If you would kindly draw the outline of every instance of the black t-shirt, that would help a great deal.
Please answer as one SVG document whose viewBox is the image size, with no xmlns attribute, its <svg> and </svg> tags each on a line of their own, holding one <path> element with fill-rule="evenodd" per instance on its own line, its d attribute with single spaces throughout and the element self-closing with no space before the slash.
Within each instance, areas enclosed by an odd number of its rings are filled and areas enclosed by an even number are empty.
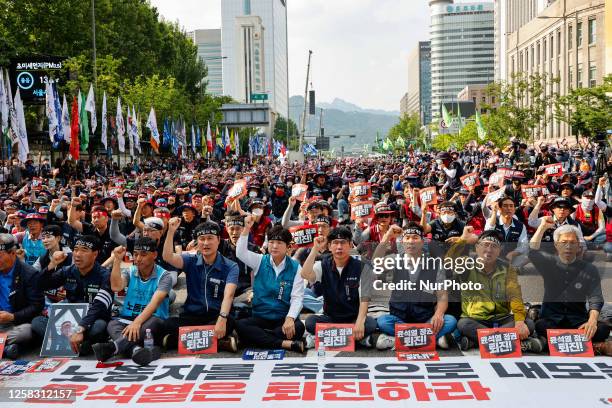
<svg viewBox="0 0 612 408">
<path fill-rule="evenodd" d="M 100 240 L 102 247 L 96 259 L 98 263 L 103 264 L 112 254 L 113 249 L 118 246 L 110 237 L 110 228 L 107 226 L 104 233 L 101 236 L 98 231 L 92 224 L 85 222 L 82 223 L 83 229 L 82 235 L 93 235 L 97 236 Z"/>
<path fill-rule="evenodd" d="M 461 188 L 461 184 L 460 177 L 464 175 L 465 173 L 462 166 L 456 161 L 452 161 L 448 166 L 448 170 L 456 170 L 455 176 L 453 177 L 446 175 L 446 178 L 450 189 L 455 190 Z"/>
</svg>

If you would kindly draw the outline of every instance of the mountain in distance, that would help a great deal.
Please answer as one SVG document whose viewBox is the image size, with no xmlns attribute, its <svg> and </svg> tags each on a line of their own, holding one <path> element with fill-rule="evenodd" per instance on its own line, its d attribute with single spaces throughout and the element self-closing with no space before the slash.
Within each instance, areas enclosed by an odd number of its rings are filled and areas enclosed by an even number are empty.
<svg viewBox="0 0 612 408">
<path fill-rule="evenodd" d="M 400 111 L 388 111 L 376 109 L 365 109 L 339 98 L 335 98 L 331 103 L 322 102 L 316 105 L 324 109 L 335 109 L 346 112 L 363 112 L 375 114 L 395 116 L 400 116 Z"/>
<path fill-rule="evenodd" d="M 377 133 L 380 139 L 384 139 L 391 127 L 399 122 L 399 113 L 390 112 L 379 110 L 368 110 L 337 98 L 331 104 L 325 103 L 317 104 L 316 116 L 307 114 L 305 136 L 316 136 L 319 132 L 321 109 L 323 107 L 323 118 L 322 122 L 325 136 L 330 136 L 330 148 L 338 152 L 344 146 L 345 151 L 363 151 L 364 144 L 374 146 Z M 290 117 L 301 130 L 301 116 L 303 112 L 304 102 L 303 96 L 291 96 L 290 101 Z M 333 135 L 355 135 L 355 138 L 344 137 L 334 138 Z"/>
</svg>

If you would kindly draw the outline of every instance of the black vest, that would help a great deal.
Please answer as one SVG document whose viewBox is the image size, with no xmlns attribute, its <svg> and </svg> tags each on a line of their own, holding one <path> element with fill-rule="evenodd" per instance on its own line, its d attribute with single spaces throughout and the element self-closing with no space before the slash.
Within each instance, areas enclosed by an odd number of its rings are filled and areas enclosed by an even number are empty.
<svg viewBox="0 0 612 408">
<path fill-rule="evenodd" d="M 522 232 L 524 225 L 519 221 L 513 218 L 512 219 L 510 228 L 507 233 L 503 225 L 499 223 L 499 217 L 497 219 L 495 230 L 502 238 L 502 242 L 506 243 L 502 247 L 502 251 L 501 255 L 503 256 L 512 251 L 516 249 L 516 245 L 512 245 L 507 243 L 514 243 L 518 242 Z"/>
<path fill-rule="evenodd" d="M 359 292 L 361 272 L 363 268 L 362 262 L 352 257 L 350 257 L 348 262 L 343 269 L 340 275 L 333 263 L 333 257 L 329 255 L 322 258 L 321 263 L 322 270 L 321 287 L 322 293 L 324 300 L 324 313 L 332 318 L 334 321 L 342 323 L 347 322 L 354 322 L 358 315 L 360 300 Z"/>
</svg>

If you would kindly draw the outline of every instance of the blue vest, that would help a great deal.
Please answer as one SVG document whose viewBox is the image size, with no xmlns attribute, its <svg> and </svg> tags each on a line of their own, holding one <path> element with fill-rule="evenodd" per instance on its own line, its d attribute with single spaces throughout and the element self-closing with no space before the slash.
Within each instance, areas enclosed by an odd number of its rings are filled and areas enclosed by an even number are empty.
<svg viewBox="0 0 612 408">
<path fill-rule="evenodd" d="M 31 240 L 29 231 L 26 231 L 22 241 L 22 245 L 25 252 L 25 262 L 29 265 L 33 265 L 39 257 L 45 255 L 46 251 L 42 242 L 42 239 L 35 240 Z"/>
<path fill-rule="evenodd" d="M 132 265 L 129 269 L 130 273 L 130 278 L 123 306 L 121 311 L 120 316 L 131 320 L 140 315 L 152 299 L 153 295 L 158 287 L 159 281 L 166 271 L 159 266 L 155 264 L 151 278 L 146 281 L 142 280 L 138 273 L 137 267 Z M 169 317 L 169 300 L 167 295 L 152 315 L 164 320 Z"/>
<path fill-rule="evenodd" d="M 272 260 L 269 254 L 263 256 L 258 272 L 254 279 L 253 289 L 252 312 L 253 316 L 269 320 L 279 320 L 285 318 L 290 308 L 291 294 L 295 277 L 298 269 L 298 262 L 287 256 L 285 258 L 285 268 L 277 277 L 272 265 Z"/>
</svg>

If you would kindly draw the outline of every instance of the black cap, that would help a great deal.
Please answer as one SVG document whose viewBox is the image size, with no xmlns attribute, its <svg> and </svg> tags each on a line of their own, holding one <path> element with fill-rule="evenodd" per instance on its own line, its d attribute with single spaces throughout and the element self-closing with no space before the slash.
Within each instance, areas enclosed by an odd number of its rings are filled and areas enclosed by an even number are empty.
<svg viewBox="0 0 612 408">
<path fill-rule="evenodd" d="M 273 240 L 285 242 L 288 245 L 290 245 L 293 239 L 291 233 L 286 229 L 279 225 L 273 227 L 268 234 L 268 242 Z"/>
<path fill-rule="evenodd" d="M 551 209 L 558 208 L 566 208 L 571 210 L 575 210 L 574 209 L 570 201 L 570 200 L 560 197 L 554 200 L 551 205 Z"/>
<path fill-rule="evenodd" d="M 353 237 L 351 232 L 348 228 L 344 227 L 337 227 L 333 229 L 332 229 L 328 235 L 327 238 L 330 242 L 333 240 L 338 239 L 342 239 L 346 240 L 351 241 Z"/>
</svg>

